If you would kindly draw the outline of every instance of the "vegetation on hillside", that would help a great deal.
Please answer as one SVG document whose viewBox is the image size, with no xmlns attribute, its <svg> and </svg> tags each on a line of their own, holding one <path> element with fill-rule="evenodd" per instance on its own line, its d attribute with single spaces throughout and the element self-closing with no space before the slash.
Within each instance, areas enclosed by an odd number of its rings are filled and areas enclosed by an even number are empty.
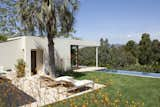
<svg viewBox="0 0 160 107">
<path fill-rule="evenodd" d="M 99 48 L 99 66 L 108 67 L 106 68 L 115 69 L 119 69 L 134 70 L 138 71 L 155 72 L 160 72 L 160 41 L 156 39 L 152 41 L 151 42 L 150 35 L 146 33 L 143 33 L 140 42 L 138 43 L 132 40 L 128 41 L 125 45 L 113 45 L 109 44 L 107 39 L 101 39 L 100 41 L 101 45 Z M 95 49 L 93 48 L 82 48 L 81 50 L 80 48 L 79 60 L 80 58 L 80 63 L 81 65 L 94 66 L 95 64 Z"/>
</svg>

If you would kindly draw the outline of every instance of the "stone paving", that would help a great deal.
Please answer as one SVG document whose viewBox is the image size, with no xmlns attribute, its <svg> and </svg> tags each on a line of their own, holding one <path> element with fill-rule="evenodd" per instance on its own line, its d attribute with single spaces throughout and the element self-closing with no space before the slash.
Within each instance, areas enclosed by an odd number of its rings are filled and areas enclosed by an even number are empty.
<svg viewBox="0 0 160 107">
<path fill-rule="evenodd" d="M 13 84 L 18 88 L 23 91 L 27 94 L 34 98 L 36 101 L 36 102 L 29 104 L 21 106 L 24 107 L 37 107 L 46 105 L 54 103 L 58 101 L 59 101 L 73 97 L 89 92 L 93 91 L 100 88 L 105 87 L 105 86 L 101 84 L 97 84 L 95 83 L 94 87 L 84 91 L 76 93 L 72 94 L 74 93 L 69 93 L 67 92 L 65 87 L 61 86 L 53 87 L 41 87 L 40 76 L 41 75 L 36 75 L 34 76 L 26 77 L 18 79 L 16 79 L 12 80 L 12 84 Z"/>
</svg>

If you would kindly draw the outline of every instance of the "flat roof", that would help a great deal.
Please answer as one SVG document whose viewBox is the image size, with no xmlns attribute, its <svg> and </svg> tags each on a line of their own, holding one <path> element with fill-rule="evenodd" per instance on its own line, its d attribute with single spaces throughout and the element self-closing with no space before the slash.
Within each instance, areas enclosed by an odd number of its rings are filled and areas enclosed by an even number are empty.
<svg viewBox="0 0 160 107">
<path fill-rule="evenodd" d="M 85 46 L 92 47 L 96 47 L 100 46 L 100 42 L 92 41 L 83 40 L 79 40 L 68 38 L 54 38 L 54 40 L 56 40 L 64 42 L 70 45 L 74 45 Z M 20 36 L 16 37 L 8 38 L 8 40 L 4 42 L 7 42 L 16 40 L 29 37 L 32 38 L 30 37 L 37 38 L 46 39 L 46 37 L 42 36 Z"/>
</svg>

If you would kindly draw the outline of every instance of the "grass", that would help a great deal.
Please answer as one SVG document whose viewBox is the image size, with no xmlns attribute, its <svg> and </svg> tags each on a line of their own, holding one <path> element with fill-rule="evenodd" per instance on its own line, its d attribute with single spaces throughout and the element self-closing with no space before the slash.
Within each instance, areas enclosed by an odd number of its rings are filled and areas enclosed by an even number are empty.
<svg viewBox="0 0 160 107">
<path fill-rule="evenodd" d="M 148 78 L 137 77 L 120 75 L 116 74 L 109 74 L 102 72 L 89 72 L 85 73 L 69 73 L 65 75 L 70 75 L 76 78 L 77 79 L 90 79 L 102 84 L 107 84 L 107 87 L 104 88 L 93 92 L 89 93 L 73 98 L 53 104 L 46 106 L 47 107 L 49 106 L 60 107 L 98 107 L 96 106 L 101 107 L 108 105 L 108 107 L 116 107 L 114 106 L 121 107 L 143 107 L 141 106 L 148 107 L 160 107 L 160 79 Z"/>
</svg>

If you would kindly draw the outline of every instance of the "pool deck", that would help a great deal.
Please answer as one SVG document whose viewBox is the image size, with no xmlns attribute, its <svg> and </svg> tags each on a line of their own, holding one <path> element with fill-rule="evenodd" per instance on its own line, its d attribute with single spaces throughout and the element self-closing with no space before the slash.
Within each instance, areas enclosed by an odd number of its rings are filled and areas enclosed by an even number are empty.
<svg viewBox="0 0 160 107">
<path fill-rule="evenodd" d="M 79 69 L 73 70 L 76 72 L 86 72 L 99 71 L 106 69 L 105 67 L 84 67 Z"/>
</svg>

